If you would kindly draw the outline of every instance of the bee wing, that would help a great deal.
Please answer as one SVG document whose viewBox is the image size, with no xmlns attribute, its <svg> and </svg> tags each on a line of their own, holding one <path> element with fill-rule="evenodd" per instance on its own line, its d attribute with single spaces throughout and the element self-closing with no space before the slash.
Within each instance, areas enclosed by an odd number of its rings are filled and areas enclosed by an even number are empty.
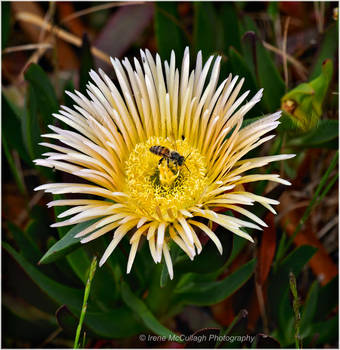
<svg viewBox="0 0 340 350">
<path fill-rule="evenodd" d="M 170 134 L 167 138 L 172 145 L 172 149 L 176 151 L 177 153 L 177 146 L 175 138 L 173 131 L 172 130 Z"/>
</svg>

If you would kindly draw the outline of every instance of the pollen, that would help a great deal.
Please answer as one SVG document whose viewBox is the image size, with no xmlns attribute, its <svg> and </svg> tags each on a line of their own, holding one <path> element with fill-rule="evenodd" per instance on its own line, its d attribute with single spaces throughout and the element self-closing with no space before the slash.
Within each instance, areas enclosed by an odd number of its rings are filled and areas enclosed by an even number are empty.
<svg viewBox="0 0 340 350">
<path fill-rule="evenodd" d="M 165 186 L 169 186 L 173 185 L 173 184 L 178 177 L 180 173 L 180 172 L 179 168 L 174 174 L 174 170 L 172 170 L 171 166 L 167 166 L 169 165 L 165 162 L 158 164 L 159 176 L 159 180 L 161 185 Z"/>
<path fill-rule="evenodd" d="M 142 215 L 158 220 L 171 222 L 175 220 L 179 211 L 188 209 L 197 203 L 208 184 L 208 180 L 206 176 L 206 164 L 205 157 L 203 156 L 185 140 L 177 140 L 171 141 L 168 139 L 160 137 L 151 137 L 147 141 L 137 144 L 130 154 L 126 162 L 125 171 L 125 191 L 130 199 L 130 205 L 134 210 Z M 171 161 L 168 163 L 166 158 L 160 163 L 162 156 L 157 155 L 150 152 L 150 147 L 157 145 L 162 146 L 172 151 L 174 150 L 186 158 L 183 166 L 177 166 Z"/>
</svg>

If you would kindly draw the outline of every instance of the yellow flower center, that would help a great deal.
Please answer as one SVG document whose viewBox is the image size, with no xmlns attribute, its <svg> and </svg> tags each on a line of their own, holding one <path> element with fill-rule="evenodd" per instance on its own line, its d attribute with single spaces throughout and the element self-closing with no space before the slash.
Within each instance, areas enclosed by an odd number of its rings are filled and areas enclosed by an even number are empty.
<svg viewBox="0 0 340 350">
<path fill-rule="evenodd" d="M 185 140 L 179 140 L 173 141 L 160 137 L 151 137 L 145 142 L 137 144 L 130 154 L 126 164 L 125 171 L 126 175 L 124 192 L 129 196 L 129 204 L 138 213 L 144 216 L 172 222 L 176 219 L 178 211 L 189 208 L 199 202 L 201 196 L 208 183 L 206 176 L 206 163 L 204 157 L 193 147 Z M 177 154 L 185 158 L 184 163 L 180 166 L 171 152 L 177 152 Z M 157 149 L 156 154 L 150 151 L 151 146 L 162 146 Z"/>
<path fill-rule="evenodd" d="M 180 168 L 179 170 L 177 165 L 171 166 L 173 165 L 164 161 L 158 165 L 159 175 L 159 181 L 161 185 L 166 186 L 171 186 L 178 177 L 180 173 Z"/>
</svg>

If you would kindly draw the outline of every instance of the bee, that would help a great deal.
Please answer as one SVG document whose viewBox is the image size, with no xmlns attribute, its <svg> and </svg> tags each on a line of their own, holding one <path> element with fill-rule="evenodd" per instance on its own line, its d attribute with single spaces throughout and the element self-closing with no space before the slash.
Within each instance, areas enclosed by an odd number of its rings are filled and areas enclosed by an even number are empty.
<svg viewBox="0 0 340 350">
<path fill-rule="evenodd" d="M 166 147 L 158 145 L 154 146 L 150 147 L 150 151 L 154 154 L 155 154 L 162 157 L 161 158 L 159 162 L 160 165 L 166 158 L 168 168 L 171 170 L 170 163 L 171 161 L 176 167 L 176 172 L 178 168 L 178 166 L 185 165 L 189 172 L 189 170 L 185 164 L 184 162 L 189 155 L 186 158 L 178 153 L 177 151 L 171 150 Z"/>
</svg>

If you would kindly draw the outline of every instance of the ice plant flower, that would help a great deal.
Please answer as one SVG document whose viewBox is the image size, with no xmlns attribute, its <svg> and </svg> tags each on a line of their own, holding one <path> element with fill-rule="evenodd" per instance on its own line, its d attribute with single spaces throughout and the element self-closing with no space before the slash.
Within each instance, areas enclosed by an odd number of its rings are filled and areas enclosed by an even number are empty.
<svg viewBox="0 0 340 350">
<path fill-rule="evenodd" d="M 241 228 L 259 229 L 267 224 L 244 207 L 258 202 L 275 214 L 273 207 L 278 201 L 248 192 L 238 185 L 261 180 L 268 180 L 289 185 L 277 175 L 259 174 L 244 175 L 246 171 L 263 166 L 271 162 L 289 158 L 293 155 L 277 155 L 246 159 L 245 155 L 249 152 L 275 136 L 263 136 L 278 127 L 280 111 L 265 117 L 241 129 L 244 116 L 262 97 L 262 89 L 246 103 L 249 91 L 237 97 L 244 81 L 230 75 L 218 85 L 221 58 L 212 56 L 203 65 L 201 52 L 197 56 L 195 69 L 190 72 L 188 48 L 184 53 L 181 70 L 177 69 L 173 51 L 169 62 L 162 63 L 158 54 L 154 59 L 148 50 L 141 52 L 141 62 L 134 58 L 134 68 L 126 57 L 121 63 L 117 58 L 111 61 L 118 81 L 117 85 L 102 71 L 89 73 L 93 81 L 88 84 L 87 97 L 78 92 L 68 93 L 75 102 L 74 109 L 63 106 L 55 118 L 71 127 L 73 131 L 50 125 L 52 132 L 41 136 L 59 141 L 59 143 L 40 143 L 54 151 L 43 154 L 47 158 L 35 160 L 35 164 L 60 170 L 77 176 L 84 180 L 79 183 L 49 183 L 35 188 L 54 194 L 83 194 L 95 196 L 88 198 L 53 200 L 48 206 L 72 206 L 58 217 L 68 219 L 51 225 L 55 227 L 75 224 L 94 219 L 98 220 L 76 235 L 84 244 L 106 234 L 112 235 L 112 239 L 99 262 L 102 266 L 125 235 L 129 235 L 131 247 L 126 272 L 131 270 L 138 246 L 142 239 L 149 245 L 151 256 L 156 263 L 161 262 L 163 255 L 171 278 L 174 274 L 168 245 L 173 241 L 192 259 L 202 251 L 202 245 L 196 233 L 206 234 L 215 244 L 221 254 L 223 248 L 219 239 L 211 229 L 211 222 L 217 223 L 233 233 L 252 241 L 252 237 Z M 215 211 L 217 207 L 237 212 L 248 219 L 242 219 Z"/>
</svg>

